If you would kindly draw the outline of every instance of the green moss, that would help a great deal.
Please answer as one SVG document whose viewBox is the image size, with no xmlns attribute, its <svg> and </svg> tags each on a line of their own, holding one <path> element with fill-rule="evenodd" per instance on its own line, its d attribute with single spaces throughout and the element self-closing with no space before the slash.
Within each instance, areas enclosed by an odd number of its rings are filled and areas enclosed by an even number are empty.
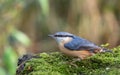
<svg viewBox="0 0 120 75">
<path fill-rule="evenodd" d="M 72 57 L 65 56 L 65 55 L 58 52 L 54 52 L 49 54 L 45 53 L 41 53 L 39 56 L 41 57 L 39 58 L 33 58 L 27 62 L 26 61 L 26 65 L 24 69 L 21 73 L 21 75 L 119 75 L 120 73 L 120 46 L 118 47 L 113 49 L 113 53 L 103 53 L 97 54 L 93 56 L 88 58 L 88 59 L 80 61 L 77 61 L 71 64 L 72 59 L 75 59 Z"/>
</svg>

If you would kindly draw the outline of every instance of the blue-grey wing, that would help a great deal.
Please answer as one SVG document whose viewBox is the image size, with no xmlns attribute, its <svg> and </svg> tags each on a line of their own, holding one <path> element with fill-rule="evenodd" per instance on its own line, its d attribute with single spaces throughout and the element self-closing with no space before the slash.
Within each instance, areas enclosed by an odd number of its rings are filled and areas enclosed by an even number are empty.
<svg viewBox="0 0 120 75">
<path fill-rule="evenodd" d="M 100 48 L 93 43 L 85 39 L 77 37 L 76 37 L 70 42 L 65 44 L 64 47 L 71 50 L 79 50 L 88 49 L 88 50 Z"/>
</svg>

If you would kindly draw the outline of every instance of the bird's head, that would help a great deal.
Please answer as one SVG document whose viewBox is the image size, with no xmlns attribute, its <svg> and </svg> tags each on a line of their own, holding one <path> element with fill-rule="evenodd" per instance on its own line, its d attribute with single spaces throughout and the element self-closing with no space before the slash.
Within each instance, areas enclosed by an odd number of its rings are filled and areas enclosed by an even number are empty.
<svg viewBox="0 0 120 75">
<path fill-rule="evenodd" d="M 47 35 L 49 36 L 56 40 L 58 42 L 56 43 L 61 43 L 62 42 L 66 43 L 72 40 L 74 36 L 73 34 L 66 32 L 58 32 L 56 33 L 51 35 Z"/>
</svg>

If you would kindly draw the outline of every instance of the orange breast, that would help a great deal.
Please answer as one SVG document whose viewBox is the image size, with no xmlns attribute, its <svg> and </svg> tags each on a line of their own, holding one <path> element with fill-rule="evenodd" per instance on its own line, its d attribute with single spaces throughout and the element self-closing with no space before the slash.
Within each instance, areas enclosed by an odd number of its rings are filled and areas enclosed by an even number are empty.
<svg viewBox="0 0 120 75">
<path fill-rule="evenodd" d="M 78 57 L 82 59 L 84 59 L 88 57 L 88 56 L 92 56 L 94 54 L 87 50 L 74 50 L 74 51 L 66 49 L 63 44 L 62 42 L 61 44 L 59 44 L 60 51 L 70 56 Z"/>
</svg>

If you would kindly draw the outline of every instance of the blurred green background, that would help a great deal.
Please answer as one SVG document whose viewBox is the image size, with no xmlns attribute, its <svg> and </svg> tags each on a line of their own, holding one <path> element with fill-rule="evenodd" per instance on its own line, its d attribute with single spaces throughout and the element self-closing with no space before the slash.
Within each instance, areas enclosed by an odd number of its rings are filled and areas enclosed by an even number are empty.
<svg viewBox="0 0 120 75">
<path fill-rule="evenodd" d="M 78 35 L 91 41 L 94 42 L 99 45 L 103 44 L 108 43 L 110 48 L 118 46 L 120 43 L 120 0 L 0 0 L 0 67 L 0 74 L 5 75 L 7 75 L 5 73 L 12 75 L 14 74 L 16 65 L 15 67 L 17 57 L 27 53 L 33 54 L 34 53 L 39 53 L 45 51 L 49 52 L 52 51 L 58 50 L 57 46 L 55 41 L 48 37 L 48 34 L 51 34 L 60 31 L 65 31 Z"/>
</svg>

